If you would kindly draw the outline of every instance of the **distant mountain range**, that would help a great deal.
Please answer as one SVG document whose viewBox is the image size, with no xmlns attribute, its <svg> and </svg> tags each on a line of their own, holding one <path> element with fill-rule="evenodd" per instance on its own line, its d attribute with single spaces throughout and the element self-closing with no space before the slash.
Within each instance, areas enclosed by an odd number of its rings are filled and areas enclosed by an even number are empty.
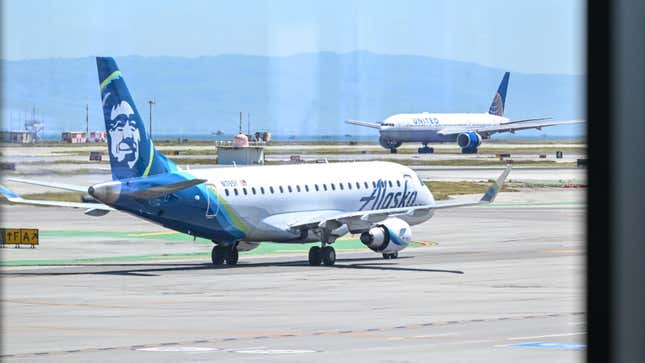
<svg viewBox="0 0 645 363">
<path fill-rule="evenodd" d="M 220 130 L 229 133 L 237 131 L 240 111 L 244 111 L 244 130 L 249 112 L 253 130 L 269 130 L 276 134 L 321 135 L 370 134 L 372 130 L 344 124 L 343 120 L 350 118 L 378 122 L 395 113 L 416 112 L 483 112 L 487 110 L 504 71 L 476 64 L 418 56 L 376 54 L 362 51 L 341 54 L 326 52 L 280 57 L 229 55 L 194 58 L 125 56 L 116 59 L 143 118 L 148 119 L 148 100 L 153 98 L 157 101 L 153 108 L 153 131 L 167 135 L 206 134 Z M 90 129 L 103 130 L 95 58 L 84 58 L 0 61 L 3 71 L 2 115 L 4 120 L 3 129 L 21 128 L 23 114 L 35 107 L 46 123 L 47 132 L 85 129 L 85 104 L 90 104 Z M 558 119 L 584 118 L 585 77 L 572 75 L 511 73 L 505 114 L 513 119 L 548 116 Z M 564 126 L 536 131 L 532 134 L 581 137 L 585 128 L 578 126 Z"/>
</svg>

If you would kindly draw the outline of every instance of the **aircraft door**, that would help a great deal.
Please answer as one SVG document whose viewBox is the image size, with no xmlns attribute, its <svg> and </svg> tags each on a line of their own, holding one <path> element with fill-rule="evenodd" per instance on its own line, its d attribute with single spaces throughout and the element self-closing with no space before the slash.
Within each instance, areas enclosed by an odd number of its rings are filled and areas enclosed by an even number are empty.
<svg viewBox="0 0 645 363">
<path fill-rule="evenodd" d="M 219 212 L 220 204 L 216 196 L 216 189 L 214 184 L 206 184 L 207 193 L 207 205 L 205 213 L 206 218 L 209 219 L 215 218 Z"/>
</svg>

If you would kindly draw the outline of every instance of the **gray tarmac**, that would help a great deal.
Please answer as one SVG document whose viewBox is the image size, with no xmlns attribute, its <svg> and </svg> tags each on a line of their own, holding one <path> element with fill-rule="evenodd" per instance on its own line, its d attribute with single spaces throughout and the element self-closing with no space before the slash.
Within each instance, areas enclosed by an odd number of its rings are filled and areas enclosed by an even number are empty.
<svg viewBox="0 0 645 363">
<path fill-rule="evenodd" d="M 67 179 L 74 180 L 85 177 L 89 181 L 88 185 L 109 179 L 109 162 L 89 162 L 90 151 L 106 152 L 106 144 L 73 145 L 61 145 L 43 147 L 3 145 L 0 161 L 16 163 L 16 171 L 4 171 L 5 176 L 25 178 L 52 179 L 60 180 Z M 425 154 L 409 153 L 387 154 L 379 144 L 333 145 L 292 144 L 294 145 L 267 145 L 266 150 L 271 152 L 264 157 L 267 162 L 280 163 L 289 162 L 292 155 L 297 155 L 306 162 L 310 162 L 326 160 L 331 162 L 346 161 L 369 161 L 378 160 L 397 161 L 418 164 L 421 168 L 430 163 L 435 163 L 463 165 L 471 162 L 475 165 L 483 163 L 501 163 L 495 154 L 484 149 L 480 153 L 465 155 L 460 153 L 454 144 L 438 144 L 433 146 L 439 151 L 452 153 Z M 532 176 L 531 181 L 538 182 L 560 176 L 564 179 L 580 178 L 585 172 L 572 173 L 571 163 L 575 163 L 577 159 L 586 158 L 585 154 L 580 152 L 585 144 L 521 143 L 492 142 L 485 145 L 508 151 L 512 154 L 512 160 L 517 163 L 526 162 L 551 162 L 550 170 L 563 169 L 556 171 L 557 175 L 541 174 L 536 178 Z M 177 151 L 181 154 L 172 157 L 181 167 L 202 168 L 216 167 L 215 145 L 176 145 L 159 147 L 161 152 Z M 539 158 L 540 150 L 553 150 L 558 148 L 564 150 L 563 158 L 557 159 L 554 152 L 546 152 L 546 158 Z M 471 177 L 449 174 L 450 180 L 476 180 Z M 418 145 L 406 144 L 400 148 L 409 152 L 415 152 Z M 187 153 L 196 151 L 213 153 L 192 156 Z M 15 191 L 19 193 L 38 192 L 27 189 Z M 441 170 L 444 166 L 436 166 L 437 170 Z M 429 177 L 430 180 L 441 180 L 436 178 Z M 336 154 L 339 150 L 344 152 Z"/>
<path fill-rule="evenodd" d="M 82 145 L 54 144 L 44 146 L 15 145 L 3 144 L 3 157 L 9 158 L 14 157 L 53 157 L 65 155 L 79 151 L 85 152 L 96 151 L 106 152 L 107 143 L 92 144 Z M 274 151 L 313 150 L 332 150 L 342 149 L 374 151 L 384 151 L 383 147 L 376 143 L 360 143 L 356 145 L 349 145 L 348 143 L 328 144 L 306 143 L 287 143 L 289 144 L 266 145 L 266 149 Z M 564 150 L 577 147 L 585 147 L 585 143 L 579 142 L 560 143 L 546 142 L 514 142 L 492 141 L 488 140 L 482 147 L 492 147 L 508 149 L 533 149 L 537 150 L 545 148 L 560 148 Z M 214 142 L 210 145 L 156 145 L 157 149 L 163 152 L 174 150 L 182 151 L 195 150 L 214 150 L 219 143 Z M 441 143 L 429 145 L 438 150 L 458 150 L 457 145 L 450 143 Z M 398 150 L 416 151 L 421 145 L 413 143 L 405 143 Z M 220 144 L 230 146 L 231 142 L 225 142 Z"/>
<path fill-rule="evenodd" d="M 548 188 L 500 194 L 496 206 L 441 210 L 427 223 L 413 227 L 415 240 L 424 241 L 426 246 L 406 249 L 397 260 L 384 260 L 370 251 L 339 250 L 335 267 L 308 267 L 305 254 L 241 255 L 239 266 L 214 268 L 202 258 L 70 263 L 60 265 L 40 264 L 2 267 L 2 361 L 124 362 L 230 361 L 323 362 L 334 361 L 407 362 L 444 361 L 567 362 L 584 360 L 586 331 L 584 305 L 585 248 L 584 243 L 585 191 Z M 41 239 L 41 246 L 33 250 L 6 248 L 1 251 L 3 261 L 68 257 L 155 254 L 161 251 L 202 251 L 209 246 L 159 239 L 131 239 L 109 233 L 114 230 L 147 233 L 164 232 L 161 228 L 116 212 L 100 218 L 85 217 L 81 212 L 47 208 L 1 206 L 3 225 L 30 222 L 43 230 L 88 232 L 89 238 L 57 236 Z M 56 253 L 58 243 L 65 254 Z"/>
</svg>

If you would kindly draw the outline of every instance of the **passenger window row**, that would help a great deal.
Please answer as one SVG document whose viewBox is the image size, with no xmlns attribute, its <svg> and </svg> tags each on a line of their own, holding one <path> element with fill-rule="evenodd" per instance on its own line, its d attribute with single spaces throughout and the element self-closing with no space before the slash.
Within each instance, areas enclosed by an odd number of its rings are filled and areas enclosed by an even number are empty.
<svg viewBox="0 0 645 363">
<path fill-rule="evenodd" d="M 308 192 L 313 191 L 318 192 L 332 190 L 330 191 L 343 190 L 359 190 L 362 188 L 369 189 L 371 183 L 372 188 L 377 188 L 377 181 L 373 181 L 369 182 L 365 181 L 363 182 L 357 182 L 353 183 L 349 182 L 343 183 L 331 183 L 313 184 L 313 188 L 306 184 L 302 187 L 299 185 L 295 185 L 295 188 L 290 185 L 285 186 L 288 193 L 298 192 Z M 276 189 L 272 186 L 266 187 L 262 186 L 258 188 L 254 187 L 246 188 L 248 187 L 236 188 L 225 188 L 224 192 L 226 196 L 232 195 L 237 196 L 241 195 L 276 194 Z M 395 185 L 400 188 L 402 184 L 400 180 L 392 181 L 381 181 L 381 183 L 387 183 L 387 186 L 391 188 Z M 281 185 L 276 188 L 279 193 L 285 193 L 285 188 Z"/>
</svg>

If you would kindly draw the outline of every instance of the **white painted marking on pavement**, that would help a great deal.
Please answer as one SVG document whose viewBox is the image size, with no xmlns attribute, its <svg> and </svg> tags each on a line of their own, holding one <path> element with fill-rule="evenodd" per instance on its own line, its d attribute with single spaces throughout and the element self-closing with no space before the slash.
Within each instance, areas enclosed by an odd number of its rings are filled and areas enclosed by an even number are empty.
<svg viewBox="0 0 645 363">
<path fill-rule="evenodd" d="M 286 349 L 248 349 L 244 350 L 231 350 L 235 353 L 250 354 L 296 354 L 315 353 L 315 350 L 308 350 Z"/>
<path fill-rule="evenodd" d="M 454 333 L 447 333 L 428 335 L 420 335 L 412 336 L 412 338 L 431 338 L 438 337 L 451 336 L 455 336 L 460 334 L 457 332 Z"/>
<path fill-rule="evenodd" d="M 140 348 L 135 350 L 143 351 L 166 352 L 197 352 L 216 351 L 221 350 L 217 348 L 201 347 L 187 347 L 177 346 L 167 347 L 159 346 L 161 347 L 156 347 Z"/>
<path fill-rule="evenodd" d="M 579 335 L 583 335 L 587 333 L 585 332 L 571 332 L 573 333 L 569 333 L 553 334 L 536 336 L 518 337 L 508 338 L 508 340 L 521 340 L 534 339 L 552 337 L 570 336 Z"/>
</svg>

